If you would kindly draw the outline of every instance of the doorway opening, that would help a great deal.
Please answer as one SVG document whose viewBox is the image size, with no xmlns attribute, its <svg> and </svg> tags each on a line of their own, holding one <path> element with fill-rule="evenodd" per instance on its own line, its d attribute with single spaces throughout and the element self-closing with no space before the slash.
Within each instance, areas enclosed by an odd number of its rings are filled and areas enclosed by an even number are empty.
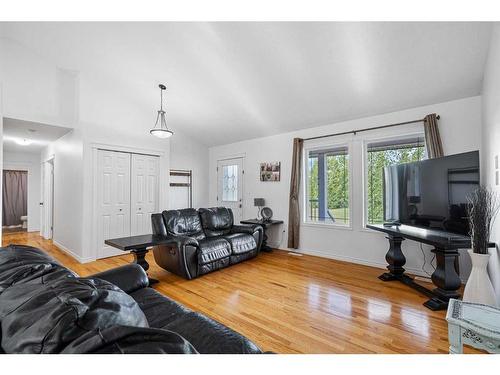
<svg viewBox="0 0 500 375">
<path fill-rule="evenodd" d="M 54 166 L 54 154 L 57 153 L 59 139 L 69 133 L 74 129 L 18 119 L 2 117 L 3 126 L 2 205 L 2 237 L 13 232 L 37 232 L 46 239 L 52 239 L 54 230 L 54 205 L 56 189 L 54 183 L 54 176 L 56 172 Z M 8 238 L 4 238 L 6 243 L 13 239 L 12 235 Z"/>
<path fill-rule="evenodd" d="M 27 207 L 28 193 L 28 170 L 19 168 L 21 169 L 3 169 L 2 180 L 2 197 L 3 201 L 2 210 L 2 229 L 4 233 L 22 232 L 26 232 L 28 227 L 27 225 L 28 217 Z"/>
<path fill-rule="evenodd" d="M 39 203 L 42 209 L 41 218 L 41 234 L 44 239 L 53 239 L 54 211 L 54 157 L 51 157 L 50 159 L 42 163 L 42 192 L 43 201 Z"/>
</svg>

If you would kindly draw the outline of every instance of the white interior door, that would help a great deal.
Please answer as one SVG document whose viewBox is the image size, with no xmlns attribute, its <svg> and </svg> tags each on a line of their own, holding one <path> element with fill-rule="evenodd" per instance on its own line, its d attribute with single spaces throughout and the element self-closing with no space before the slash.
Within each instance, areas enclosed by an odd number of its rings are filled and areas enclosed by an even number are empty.
<svg viewBox="0 0 500 375">
<path fill-rule="evenodd" d="M 98 203 L 98 233 L 97 237 L 98 241 L 97 254 L 99 258 L 107 257 L 122 254 L 124 253 L 107 245 L 103 242 L 107 239 L 130 236 L 131 228 L 130 192 L 131 180 L 130 174 L 131 168 L 131 154 L 127 153 L 102 150 L 98 150 L 98 157 L 97 195 Z"/>
<path fill-rule="evenodd" d="M 132 157 L 131 180 L 131 236 L 152 233 L 151 218 L 151 214 L 158 211 L 159 181 L 159 157 L 147 155 L 133 154 Z"/>
<path fill-rule="evenodd" d="M 233 159 L 219 160 L 217 168 L 218 180 L 218 193 L 217 198 L 218 206 L 224 206 L 232 209 L 235 223 L 239 223 L 242 218 L 242 196 L 243 163 L 243 158 L 235 158 Z"/>
<path fill-rule="evenodd" d="M 53 237 L 54 199 L 54 168 L 53 159 L 43 163 L 43 167 L 42 171 L 43 175 L 43 187 L 42 218 L 42 236 L 46 239 L 52 239 Z"/>
</svg>

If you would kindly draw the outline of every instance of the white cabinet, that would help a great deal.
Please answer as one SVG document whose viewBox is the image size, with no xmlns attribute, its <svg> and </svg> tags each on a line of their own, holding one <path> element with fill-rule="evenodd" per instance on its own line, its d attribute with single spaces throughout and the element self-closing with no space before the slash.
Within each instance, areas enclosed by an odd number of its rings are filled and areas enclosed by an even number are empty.
<svg viewBox="0 0 500 375">
<path fill-rule="evenodd" d="M 159 182 L 159 158 L 154 156 L 104 150 L 98 150 L 97 179 L 97 257 L 102 258 L 123 254 L 123 252 L 104 244 L 106 239 L 151 233 L 150 217 L 158 208 Z"/>
</svg>

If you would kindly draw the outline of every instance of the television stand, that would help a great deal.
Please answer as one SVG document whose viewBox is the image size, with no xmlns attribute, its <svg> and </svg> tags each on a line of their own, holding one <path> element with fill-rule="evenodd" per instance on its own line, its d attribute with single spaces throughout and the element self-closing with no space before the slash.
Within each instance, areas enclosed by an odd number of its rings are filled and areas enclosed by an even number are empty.
<svg viewBox="0 0 500 375">
<path fill-rule="evenodd" d="M 389 249 L 385 257 L 388 264 L 387 268 L 389 272 L 380 275 L 379 279 L 383 281 L 399 281 L 423 294 L 429 298 L 423 305 L 432 310 L 443 310 L 447 308 L 449 299 L 460 297 L 458 290 L 462 284 L 458 274 L 458 249 L 471 248 L 470 237 L 430 229 L 418 228 L 406 225 L 393 226 L 375 225 L 367 225 L 367 228 L 385 233 L 389 242 Z M 432 251 L 436 257 L 436 269 L 430 278 L 436 287 L 431 290 L 415 282 L 413 278 L 405 274 L 404 266 L 406 259 L 401 249 L 401 243 L 407 239 L 430 245 L 434 247 Z"/>
</svg>

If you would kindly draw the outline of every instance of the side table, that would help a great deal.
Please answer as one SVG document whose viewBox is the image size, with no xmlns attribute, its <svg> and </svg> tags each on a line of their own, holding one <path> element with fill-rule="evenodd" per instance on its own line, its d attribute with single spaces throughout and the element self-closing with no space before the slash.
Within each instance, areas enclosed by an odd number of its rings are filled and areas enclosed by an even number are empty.
<svg viewBox="0 0 500 375">
<path fill-rule="evenodd" d="M 249 224 L 258 225 L 262 227 L 263 229 L 263 242 L 261 248 L 261 250 L 267 252 L 271 252 L 272 248 L 271 247 L 267 245 L 267 241 L 268 237 L 266 232 L 269 227 L 275 225 L 283 224 L 284 222 L 281 220 L 270 220 L 264 221 L 257 219 L 249 219 L 247 220 L 243 220 L 239 222 L 242 224 Z"/>
<path fill-rule="evenodd" d="M 500 353 L 500 309 L 490 306 L 479 304 L 465 302 L 455 299 L 450 299 L 446 317 L 448 324 L 449 341 L 450 345 L 449 350 L 450 354 L 459 354 L 463 353 L 463 344 L 469 345 L 479 349 L 485 350 L 490 353 Z"/>
</svg>

